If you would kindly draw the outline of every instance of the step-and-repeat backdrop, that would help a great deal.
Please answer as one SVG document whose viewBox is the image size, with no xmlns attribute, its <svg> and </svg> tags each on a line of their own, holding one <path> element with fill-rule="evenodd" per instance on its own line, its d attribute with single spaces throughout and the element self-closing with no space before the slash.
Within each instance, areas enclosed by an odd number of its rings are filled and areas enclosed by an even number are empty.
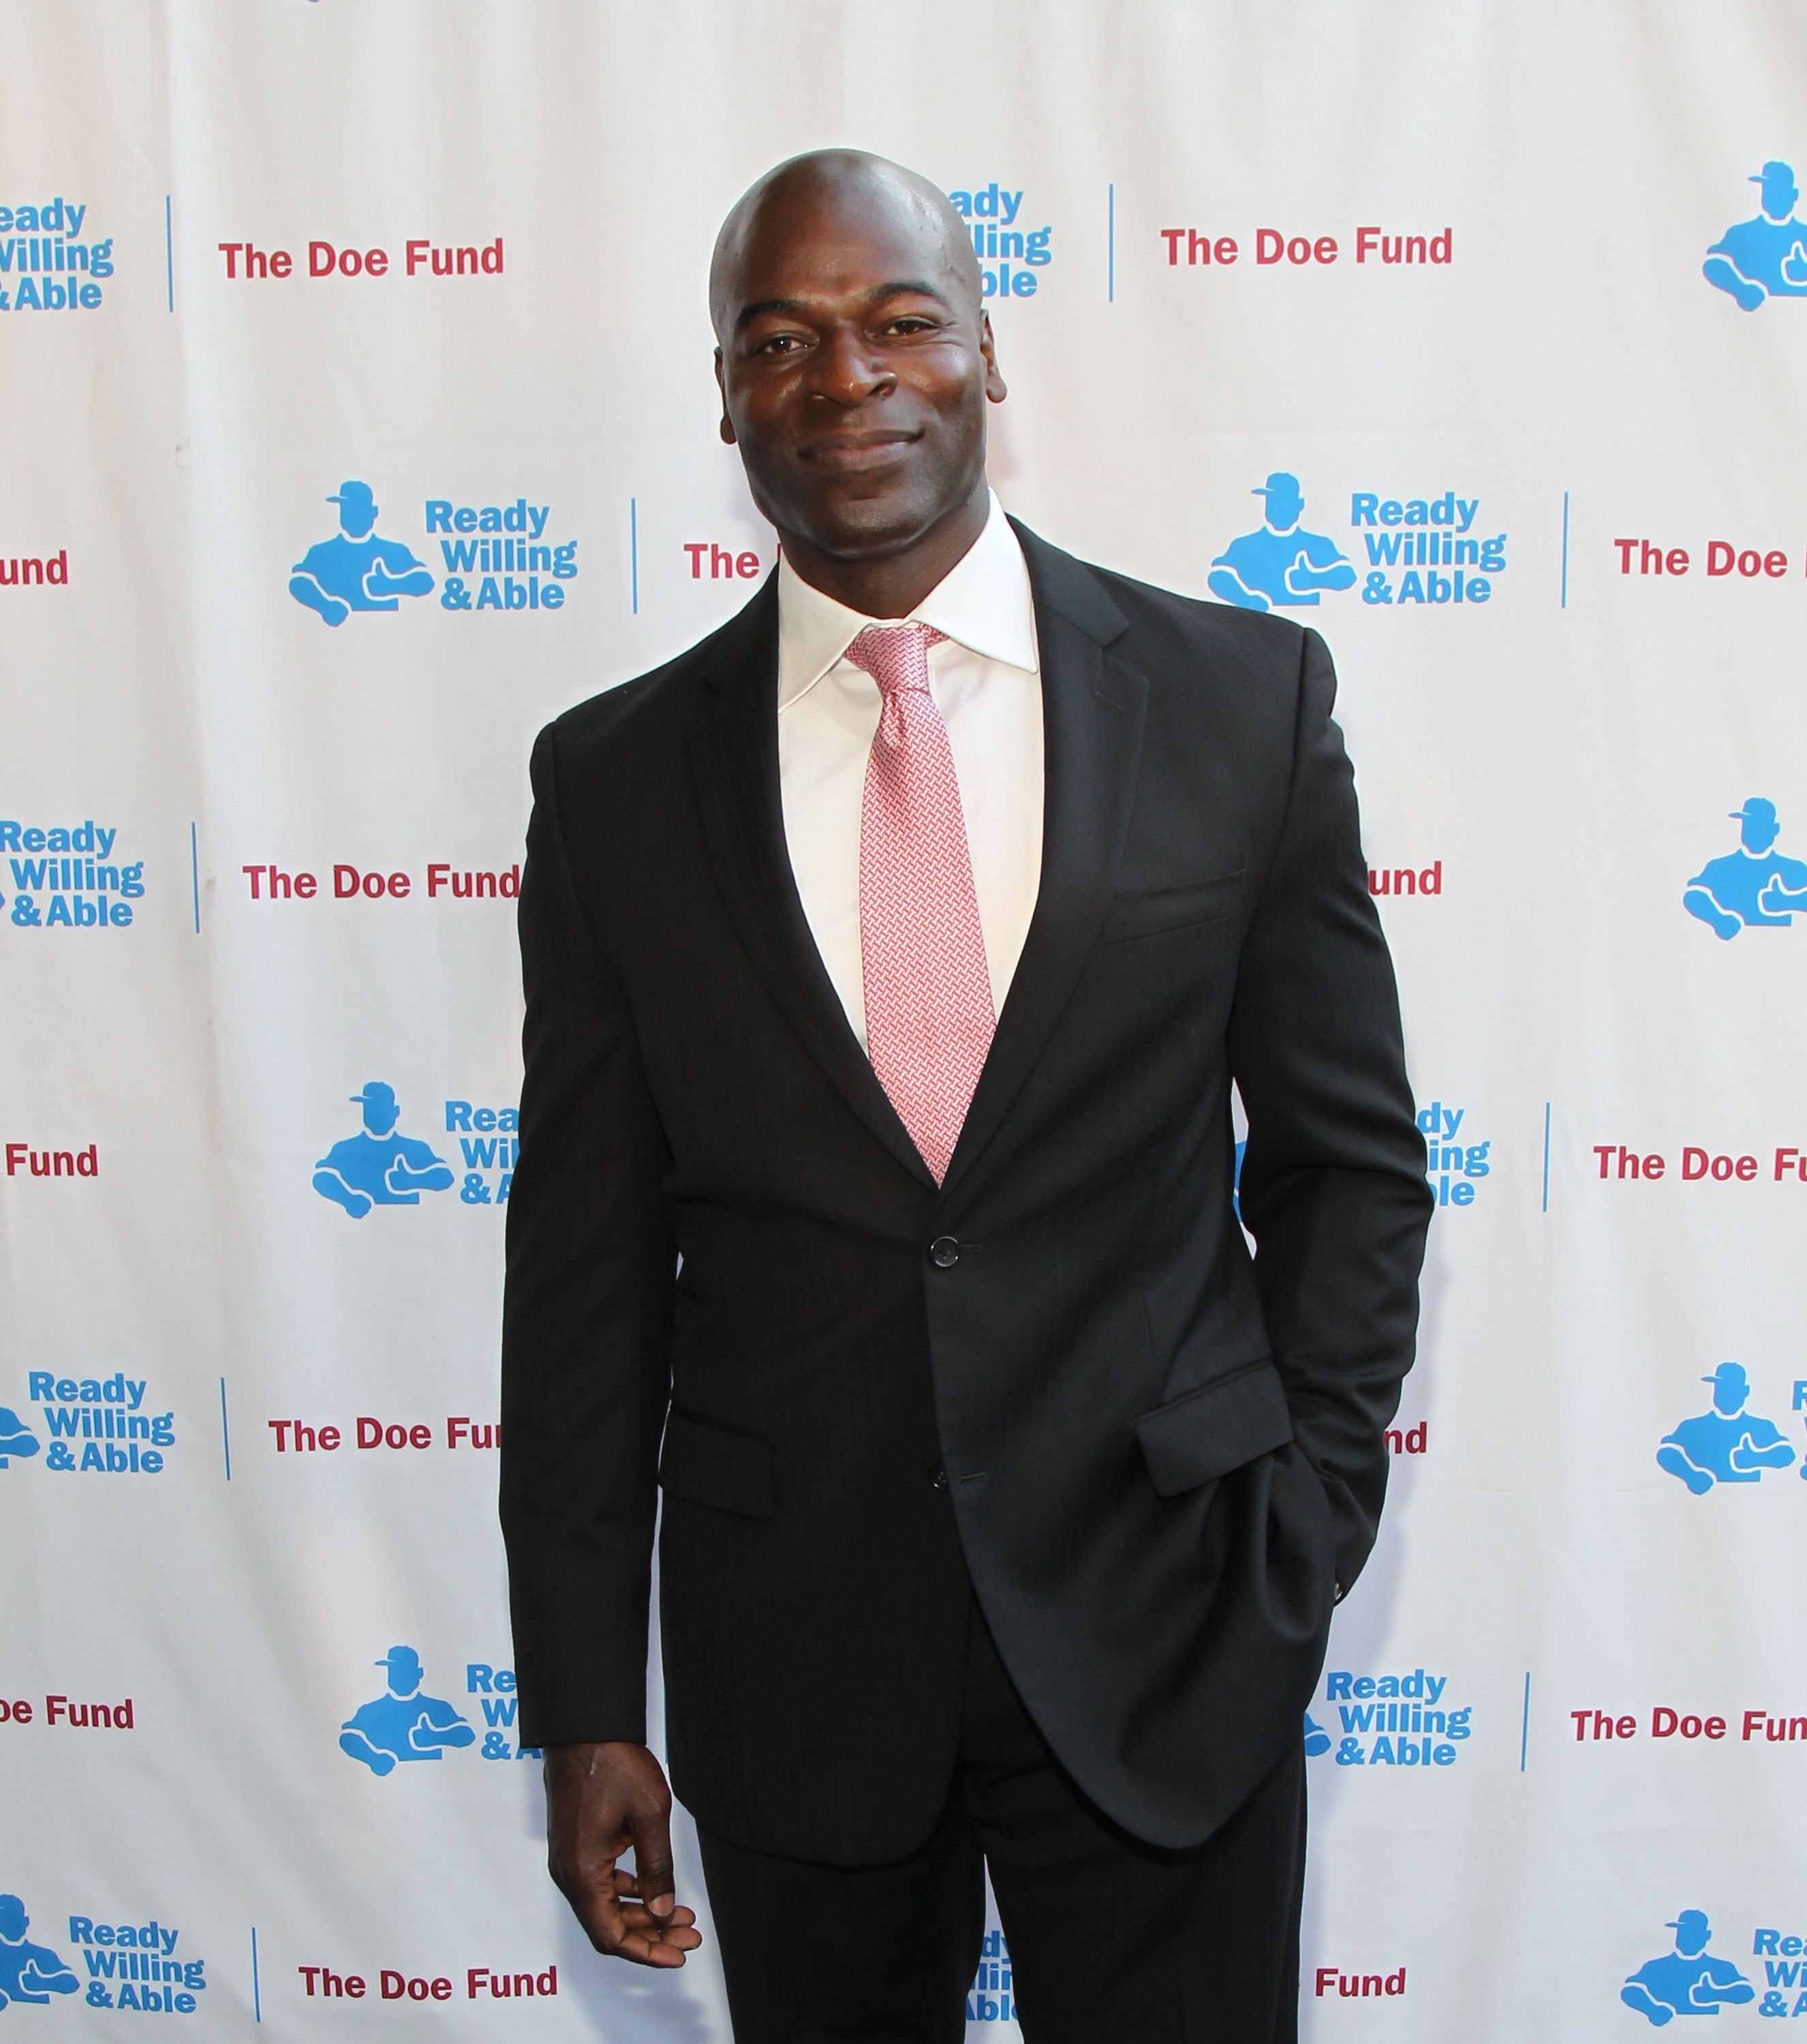
<svg viewBox="0 0 1807 2044">
<path fill-rule="evenodd" d="M 517 1140 L 517 895 L 531 735 L 555 711 L 668 657 L 745 601 L 775 556 L 716 425 L 703 279 L 724 209 L 773 160 L 847 140 L 921 168 L 970 221 L 1012 397 L 994 419 L 994 480 L 1009 508 L 1074 551 L 1180 590 L 1307 620 L 1333 647 L 1436 1192 L 1422 1353 L 1393 1435 L 1393 1501 L 1374 1565 L 1339 1617 L 1306 1731 L 1314 1822 L 1302 1991 L 1311 2038 L 1596 2041 L 1709 2012 L 1729 2036 L 1807 2013 L 1807 1662 L 1796 1571 L 1807 1531 L 1807 1366 L 1799 1270 L 1807 1204 L 1807 25 L 1786 0 L 6 0 L 0 20 L 0 2008 L 21 2038 L 132 2036 L 147 2011 L 197 2037 L 461 2035 L 709 2044 L 727 2034 L 711 1958 L 658 1980 L 593 1957 L 544 1877 L 537 1757 L 521 1749 L 494 1500 L 501 1243 Z M 975 2037 L 1015 2034 L 1008 1946 L 994 1929 L 967 2006 Z"/>
</svg>

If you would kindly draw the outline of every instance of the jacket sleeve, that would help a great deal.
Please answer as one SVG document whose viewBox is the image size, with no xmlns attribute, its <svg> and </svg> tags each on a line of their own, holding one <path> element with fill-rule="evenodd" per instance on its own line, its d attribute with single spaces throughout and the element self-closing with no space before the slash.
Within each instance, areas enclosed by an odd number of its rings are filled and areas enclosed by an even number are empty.
<svg viewBox="0 0 1807 2044">
<path fill-rule="evenodd" d="M 535 800 L 518 907 L 525 1006 L 519 1155 L 509 1201 L 502 1392 L 501 1512 L 507 1550 L 522 1742 L 530 1745 L 614 1739 L 644 1742 L 651 1550 L 656 1510 L 656 1460 L 669 1396 L 668 1345 L 676 1257 L 663 1215 L 660 1181 L 667 1148 L 642 1066 L 628 998 L 575 888 L 561 816 L 557 731 L 549 727 L 536 743 L 531 769 Z"/>
<path fill-rule="evenodd" d="M 1240 1196 L 1244 1222 L 1256 1241 L 1255 1273 L 1275 1362 L 1283 1381 L 1298 1441 L 1322 1481 L 1332 1508 L 1338 1584 L 1346 1590 L 1363 1565 L 1375 1536 L 1390 1463 L 1384 1435 L 1415 1353 L 1418 1279 L 1432 1201 L 1405 1064 L 1397 993 L 1390 959 L 1367 885 L 1351 768 L 1332 713 L 1336 683 L 1328 651 L 1314 632 L 1304 634 L 1290 793 L 1280 837 L 1245 939 L 1228 1037 L 1232 1066 L 1249 1120 Z"/>
</svg>

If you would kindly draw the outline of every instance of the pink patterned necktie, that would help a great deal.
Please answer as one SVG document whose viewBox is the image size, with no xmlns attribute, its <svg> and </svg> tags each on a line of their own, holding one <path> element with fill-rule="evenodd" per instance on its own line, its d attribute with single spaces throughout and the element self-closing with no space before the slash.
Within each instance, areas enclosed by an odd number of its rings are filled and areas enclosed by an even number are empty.
<svg viewBox="0 0 1807 2044">
<path fill-rule="evenodd" d="M 956 773 L 946 728 L 928 689 L 928 647 L 946 636 L 924 624 L 867 626 L 849 644 L 845 657 L 876 680 L 882 708 L 868 761 L 863 793 L 859 882 L 863 989 L 869 1055 L 876 1074 L 938 1185 L 943 1181 L 995 1031 L 995 1015 Z"/>
</svg>

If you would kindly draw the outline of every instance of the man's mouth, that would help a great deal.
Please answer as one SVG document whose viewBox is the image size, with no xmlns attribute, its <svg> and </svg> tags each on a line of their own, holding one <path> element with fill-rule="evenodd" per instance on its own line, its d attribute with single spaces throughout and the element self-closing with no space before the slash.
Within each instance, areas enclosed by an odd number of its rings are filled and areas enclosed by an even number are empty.
<svg viewBox="0 0 1807 2044">
<path fill-rule="evenodd" d="M 808 443 L 801 451 L 803 459 L 822 468 L 837 473 L 857 473 L 884 466 L 894 460 L 918 436 L 904 430 L 887 429 L 866 432 L 852 432 L 825 436 Z"/>
</svg>

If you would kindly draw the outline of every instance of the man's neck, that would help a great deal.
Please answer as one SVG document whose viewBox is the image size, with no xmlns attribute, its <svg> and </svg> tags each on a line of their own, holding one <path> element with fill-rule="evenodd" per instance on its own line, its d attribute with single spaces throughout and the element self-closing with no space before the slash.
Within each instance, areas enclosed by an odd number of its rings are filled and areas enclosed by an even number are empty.
<svg viewBox="0 0 1807 2044">
<path fill-rule="evenodd" d="M 904 550 L 881 558 L 852 561 L 829 555 L 797 534 L 781 533 L 781 542 L 791 567 L 805 582 L 862 616 L 882 619 L 905 617 L 957 565 L 982 533 L 990 514 L 990 488 L 982 476 L 973 494 Z"/>
</svg>

